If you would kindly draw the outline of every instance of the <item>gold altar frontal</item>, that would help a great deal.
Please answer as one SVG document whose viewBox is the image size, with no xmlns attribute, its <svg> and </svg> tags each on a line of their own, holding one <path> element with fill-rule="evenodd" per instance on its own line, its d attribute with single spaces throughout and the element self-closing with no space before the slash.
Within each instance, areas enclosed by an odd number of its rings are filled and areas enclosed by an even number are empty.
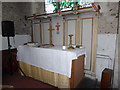
<svg viewBox="0 0 120 90">
<path fill-rule="evenodd" d="M 42 69 L 38 67 L 36 67 L 32 65 L 27 64 L 23 62 L 19 61 L 19 64 L 22 69 L 26 75 L 26 76 L 31 77 L 33 78 L 49 84 L 59 88 L 73 88 L 77 87 L 82 80 L 83 80 L 84 76 L 84 59 L 85 55 L 81 55 L 83 56 L 79 56 L 77 60 L 72 60 L 72 65 L 71 74 L 71 78 L 68 78 L 67 76 L 52 72 Z"/>
</svg>

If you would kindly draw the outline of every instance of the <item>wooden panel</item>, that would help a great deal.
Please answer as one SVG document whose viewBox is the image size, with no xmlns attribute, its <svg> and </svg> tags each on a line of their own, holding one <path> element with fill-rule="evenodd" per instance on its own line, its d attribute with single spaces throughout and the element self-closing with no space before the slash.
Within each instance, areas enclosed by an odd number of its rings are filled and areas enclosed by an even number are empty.
<svg viewBox="0 0 120 90">
<path fill-rule="evenodd" d="M 67 47 L 68 43 L 68 22 L 66 20 L 65 25 L 65 44 Z"/>
<path fill-rule="evenodd" d="M 77 60 L 73 60 L 72 63 L 72 68 L 71 75 L 72 75 L 70 79 L 70 88 L 74 88 L 78 86 L 80 84 L 84 77 L 84 57 L 86 56 L 82 55 L 84 56 L 79 56 Z"/>
<path fill-rule="evenodd" d="M 81 33 L 80 24 L 80 20 L 79 15 L 76 21 L 76 45 L 81 45 Z"/>
<path fill-rule="evenodd" d="M 77 43 L 76 42 L 76 37 L 75 39 L 76 34 L 75 36 L 76 31 L 75 33 L 76 29 L 76 21 L 74 20 L 70 21 L 68 21 L 68 35 L 71 34 L 73 34 L 72 41 L 73 44 Z M 70 42 L 68 37 L 68 44 L 69 46 L 69 42 Z"/>
<path fill-rule="evenodd" d="M 40 31 L 40 25 L 38 24 L 34 24 L 34 35 L 33 33 L 34 37 L 34 42 L 39 42 L 37 43 L 41 44 Z"/>
<path fill-rule="evenodd" d="M 86 55 L 87 53 L 86 62 L 85 69 L 91 70 L 89 69 L 91 69 L 91 65 L 92 55 L 91 56 L 92 52 L 92 35 L 93 37 L 92 33 L 93 35 L 92 24 L 92 19 L 85 19 L 83 20 L 83 24 L 82 37 L 82 44 L 84 48 L 85 46 L 86 50 Z"/>
<path fill-rule="evenodd" d="M 9 73 L 10 71 L 10 64 L 8 56 L 9 56 L 9 51 L 7 50 L 9 49 L 5 50 L 0 51 L 0 52 L 2 55 L 2 73 L 5 74 Z M 14 65 L 12 65 L 12 69 L 14 72 L 18 72 L 18 70 L 17 65 L 13 63 L 13 62 L 14 60 L 16 63 L 16 56 L 17 50 L 15 49 L 11 49 L 12 60 L 12 64 Z"/>
<path fill-rule="evenodd" d="M 40 19 L 40 25 L 39 23 L 40 29 L 40 42 L 42 45 L 43 40 L 42 42 L 42 30 L 43 32 L 42 28 L 43 30 L 41 21 Z"/>
<path fill-rule="evenodd" d="M 107 89 L 105 90 L 109 90 L 106 88 L 109 88 L 110 88 L 111 84 L 112 77 L 113 71 L 110 69 L 105 68 L 102 73 L 101 86 L 100 85 L 101 90 L 103 89 L 101 88 L 105 88 Z"/>
<path fill-rule="evenodd" d="M 92 64 L 91 62 L 92 66 L 91 71 L 94 72 L 95 72 L 96 68 L 96 55 L 97 51 L 96 53 L 97 47 L 97 37 L 98 23 L 98 18 L 94 18 L 93 21 L 93 35 L 92 39 L 93 37 L 92 46 Z"/>
<path fill-rule="evenodd" d="M 48 32 L 49 27 L 49 23 L 43 23 L 43 36 L 44 34 L 43 39 L 43 44 L 49 44 L 49 30 Z"/>
</svg>

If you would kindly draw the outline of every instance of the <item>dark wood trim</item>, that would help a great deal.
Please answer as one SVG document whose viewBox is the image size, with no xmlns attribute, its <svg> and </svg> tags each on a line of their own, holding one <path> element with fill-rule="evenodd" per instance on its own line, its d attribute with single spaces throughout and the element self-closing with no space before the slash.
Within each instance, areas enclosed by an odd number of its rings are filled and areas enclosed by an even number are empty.
<svg viewBox="0 0 120 90">
<path fill-rule="evenodd" d="M 75 65 L 75 61 L 76 60 L 72 61 L 72 66 L 71 73 L 70 84 L 70 88 L 74 88 L 74 73 L 75 75 L 74 70 Z"/>
<path fill-rule="evenodd" d="M 9 53 L 8 49 L 0 51 L 1 54 L 2 52 L 2 74 L 6 74 L 10 72 L 9 69 L 10 71 L 10 63 L 8 59 Z M 17 62 L 16 58 L 17 50 L 16 48 L 12 49 L 11 48 L 12 61 L 13 59 L 12 63 L 13 61 Z M 17 66 L 13 63 L 13 70 L 14 72 L 18 72 L 18 70 Z"/>
<path fill-rule="evenodd" d="M 83 56 L 79 56 L 77 60 L 73 60 L 72 63 L 71 75 L 70 82 L 70 88 L 75 88 L 80 84 L 84 77 L 84 61 L 85 55 L 81 55 Z"/>
</svg>

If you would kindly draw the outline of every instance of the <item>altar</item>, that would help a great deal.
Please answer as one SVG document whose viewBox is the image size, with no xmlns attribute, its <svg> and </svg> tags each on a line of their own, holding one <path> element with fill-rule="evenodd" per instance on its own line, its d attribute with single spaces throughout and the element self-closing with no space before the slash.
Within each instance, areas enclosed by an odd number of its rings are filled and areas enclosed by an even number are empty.
<svg viewBox="0 0 120 90">
<path fill-rule="evenodd" d="M 48 83 L 59 88 L 71 88 L 78 87 L 76 86 L 80 83 L 84 76 L 84 62 L 85 52 L 85 48 L 76 48 L 73 50 L 67 50 L 69 49 L 64 50 L 63 51 L 62 46 L 56 46 L 49 48 L 32 47 L 30 46 L 25 45 L 23 46 L 19 46 L 18 48 L 17 59 L 19 62 L 20 66 L 27 76 L 32 77 L 38 80 L 42 81 L 46 83 Z"/>
</svg>

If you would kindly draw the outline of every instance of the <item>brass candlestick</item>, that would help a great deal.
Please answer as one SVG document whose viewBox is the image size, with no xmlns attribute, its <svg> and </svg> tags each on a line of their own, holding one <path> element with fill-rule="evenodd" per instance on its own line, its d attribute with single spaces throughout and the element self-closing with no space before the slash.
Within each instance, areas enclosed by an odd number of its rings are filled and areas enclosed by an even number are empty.
<svg viewBox="0 0 120 90">
<path fill-rule="evenodd" d="M 72 36 L 74 35 L 71 34 L 69 35 L 70 39 L 70 43 L 68 49 L 74 49 L 72 46 Z"/>
</svg>

